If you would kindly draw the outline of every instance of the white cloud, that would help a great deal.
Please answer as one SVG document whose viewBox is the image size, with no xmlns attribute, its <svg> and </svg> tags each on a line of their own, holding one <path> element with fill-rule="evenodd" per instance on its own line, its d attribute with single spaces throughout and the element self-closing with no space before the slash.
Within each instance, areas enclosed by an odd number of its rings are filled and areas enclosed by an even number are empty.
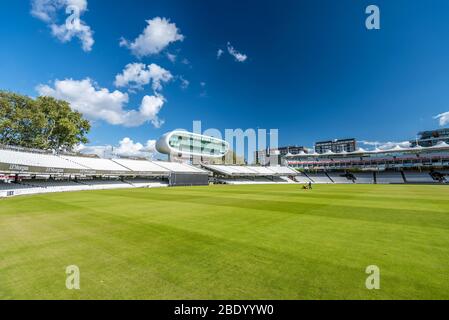
<svg viewBox="0 0 449 320">
<path fill-rule="evenodd" d="M 156 128 L 160 128 L 164 123 L 164 121 L 158 118 L 158 114 L 162 108 L 165 102 L 165 98 L 160 95 L 150 96 L 146 95 L 143 99 L 141 104 L 140 111 L 141 114 L 144 118 L 149 119 Z"/>
<path fill-rule="evenodd" d="M 371 141 L 367 141 L 361 140 L 363 141 L 358 141 L 365 146 L 368 146 L 375 147 L 381 150 L 388 150 L 393 148 L 397 146 L 404 148 L 408 148 L 410 147 L 410 143 L 409 141 L 395 142 L 387 142 Z"/>
<path fill-rule="evenodd" d="M 229 43 L 228 41 L 227 46 L 228 53 L 234 57 L 236 61 L 241 62 L 243 62 L 247 60 L 248 56 L 239 52 L 232 46 L 230 42 Z"/>
<path fill-rule="evenodd" d="M 449 123 L 449 111 L 440 114 L 434 117 L 434 119 L 438 119 L 439 121 L 439 125 L 442 126 L 443 126 Z"/>
<path fill-rule="evenodd" d="M 47 85 L 39 85 L 36 89 L 41 96 L 50 96 L 67 101 L 74 110 L 78 111 L 91 120 L 102 120 L 114 125 L 122 125 L 128 127 L 136 127 L 148 122 L 151 122 L 155 127 L 159 127 L 164 123 L 158 118 L 158 114 L 165 102 L 165 98 L 161 95 L 157 94 L 153 96 L 144 96 L 139 110 L 125 110 L 125 106 L 128 104 L 129 100 L 128 94 L 117 90 L 111 92 L 105 88 L 99 88 L 90 78 L 78 81 L 73 79 L 57 80 L 54 83 L 54 87 Z"/>
<path fill-rule="evenodd" d="M 141 89 L 145 85 L 152 83 L 152 88 L 154 91 L 158 91 L 162 90 L 162 84 L 171 81 L 173 78 L 172 74 L 167 70 L 155 64 L 152 64 L 148 66 L 142 63 L 132 63 L 127 65 L 121 74 L 116 75 L 115 84 L 118 87 L 125 87 L 129 86 L 132 88 L 136 88 Z"/>
<path fill-rule="evenodd" d="M 166 55 L 169 60 L 173 63 L 175 63 L 177 58 L 178 57 L 174 54 L 168 53 Z"/>
<path fill-rule="evenodd" d="M 189 87 L 190 83 L 189 81 L 182 76 L 179 77 L 179 78 L 181 82 L 181 88 L 183 89 L 187 89 Z"/>
<path fill-rule="evenodd" d="M 222 49 L 218 49 L 217 54 L 217 59 L 221 59 L 220 58 L 224 52 Z"/>
<path fill-rule="evenodd" d="M 64 4 L 64 1 L 36 0 L 32 0 L 31 5 L 32 6 L 31 10 L 31 14 L 35 17 L 45 22 L 50 22 L 54 19 L 55 19 L 56 12 L 60 9 L 61 9 Z"/>
<path fill-rule="evenodd" d="M 119 147 L 114 150 L 114 154 L 121 156 L 143 156 L 151 154 L 156 152 L 155 146 L 156 142 L 155 140 L 148 140 L 145 145 L 138 143 L 134 143 L 134 141 L 126 137 L 119 142 Z"/>
<path fill-rule="evenodd" d="M 113 146 L 109 145 L 105 146 L 87 146 L 83 144 L 79 144 L 81 145 L 76 146 L 73 151 L 76 152 L 87 155 L 96 155 L 101 158 L 112 158 L 112 154 Z"/>
<path fill-rule="evenodd" d="M 76 36 L 81 42 L 83 50 L 87 52 L 92 50 L 93 45 L 94 45 L 93 32 L 90 27 L 78 17 L 73 16 L 76 10 L 80 16 L 87 11 L 87 0 L 32 0 L 32 5 L 31 14 L 35 17 L 47 23 L 50 28 L 52 35 L 64 43 L 71 41 Z M 58 22 L 58 14 L 63 8 L 66 15 L 66 21 L 60 25 Z"/>
<path fill-rule="evenodd" d="M 81 144 L 76 147 L 75 151 L 83 154 L 96 155 L 102 158 L 113 158 L 118 156 L 129 157 L 142 157 L 151 159 L 156 152 L 155 146 L 156 142 L 155 140 L 149 140 L 144 144 L 138 142 L 134 142 L 131 138 L 126 137 L 119 141 L 117 146 L 108 145 L 92 146 L 88 146 Z"/>
<path fill-rule="evenodd" d="M 60 25 L 54 24 L 51 25 L 52 34 L 62 42 L 65 43 L 71 41 L 73 37 L 77 37 L 81 42 L 83 50 L 87 52 L 91 51 L 94 44 L 93 33 L 90 27 L 82 22 L 81 22 L 72 28 L 67 28 L 67 25 L 65 24 Z"/>
<path fill-rule="evenodd" d="M 169 44 L 178 41 L 184 41 L 184 36 L 179 31 L 175 23 L 171 23 L 170 20 L 165 18 L 156 17 L 150 20 L 147 20 L 148 26 L 144 29 L 143 33 L 136 38 L 132 43 L 122 38 L 119 45 L 129 48 L 136 57 L 143 57 L 159 53 L 165 49 Z"/>
<path fill-rule="evenodd" d="M 136 87 L 140 88 L 150 82 L 150 77 L 149 72 L 146 68 L 146 65 L 142 63 L 133 63 L 127 65 L 121 74 L 116 75 L 114 84 L 118 87 L 124 87 L 129 86 Z"/>
</svg>

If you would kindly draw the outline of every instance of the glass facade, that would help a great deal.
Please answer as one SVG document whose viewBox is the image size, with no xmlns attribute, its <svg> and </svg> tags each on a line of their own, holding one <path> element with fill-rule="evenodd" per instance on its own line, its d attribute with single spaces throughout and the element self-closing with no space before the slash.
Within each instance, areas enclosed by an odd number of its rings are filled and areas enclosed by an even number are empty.
<svg viewBox="0 0 449 320">
<path fill-rule="evenodd" d="M 187 133 L 178 132 L 171 136 L 168 142 L 170 147 L 175 150 L 181 153 L 190 154 L 196 154 L 206 156 L 214 156 L 225 155 L 228 150 L 227 144 L 223 141 L 211 137 L 196 135 L 186 132 Z"/>
<path fill-rule="evenodd" d="M 353 139 L 344 139 L 328 141 L 316 142 L 315 145 L 315 151 L 320 154 L 323 154 L 330 151 L 335 153 L 344 152 L 342 151 L 349 152 L 354 152 L 356 149 L 356 140 L 352 138 Z"/>
<path fill-rule="evenodd" d="M 449 144 L 449 128 L 444 128 L 446 129 L 441 129 L 429 131 L 426 131 L 418 133 L 418 137 L 419 136 L 416 140 L 410 141 L 412 147 L 414 147 L 418 145 L 422 147 L 429 147 L 434 146 L 441 142 L 444 142 Z"/>
</svg>

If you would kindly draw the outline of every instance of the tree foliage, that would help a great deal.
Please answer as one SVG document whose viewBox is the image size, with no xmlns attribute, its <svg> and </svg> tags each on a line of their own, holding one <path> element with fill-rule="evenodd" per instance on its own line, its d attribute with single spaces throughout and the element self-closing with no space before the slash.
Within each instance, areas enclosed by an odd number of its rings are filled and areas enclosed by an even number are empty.
<svg viewBox="0 0 449 320">
<path fill-rule="evenodd" d="M 31 148 L 59 150 L 71 150 L 76 144 L 89 142 L 86 136 L 90 129 L 90 124 L 88 120 L 84 119 L 81 113 L 72 110 L 68 102 L 55 99 L 51 97 L 39 97 L 35 99 L 22 95 L 10 92 L 0 91 L 0 144 L 11 145 Z"/>
</svg>

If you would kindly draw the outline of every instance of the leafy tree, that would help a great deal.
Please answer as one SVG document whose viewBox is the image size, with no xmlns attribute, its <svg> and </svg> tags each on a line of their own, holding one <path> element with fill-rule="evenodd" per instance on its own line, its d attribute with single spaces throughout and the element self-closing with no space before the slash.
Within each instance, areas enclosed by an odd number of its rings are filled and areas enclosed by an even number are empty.
<svg viewBox="0 0 449 320">
<path fill-rule="evenodd" d="M 90 124 L 88 120 L 84 119 L 81 113 L 72 110 L 68 102 L 50 97 L 39 97 L 35 99 L 15 93 L 0 91 L 0 144 L 11 145 L 31 148 L 61 150 L 67 151 L 72 149 L 76 144 L 89 142 L 86 136 L 90 129 Z"/>
</svg>

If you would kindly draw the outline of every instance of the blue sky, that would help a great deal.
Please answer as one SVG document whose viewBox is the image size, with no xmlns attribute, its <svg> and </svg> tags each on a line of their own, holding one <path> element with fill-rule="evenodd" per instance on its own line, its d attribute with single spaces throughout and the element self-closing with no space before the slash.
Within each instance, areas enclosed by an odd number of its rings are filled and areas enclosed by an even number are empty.
<svg viewBox="0 0 449 320">
<path fill-rule="evenodd" d="M 321 0 L 299 1 L 182 1 L 166 0 L 160 1 L 34 0 L 43 3 L 57 3 L 47 19 L 32 13 L 32 1 L 21 0 L 0 2 L 0 88 L 35 96 L 44 92 L 63 95 L 55 86 L 55 80 L 63 81 L 62 85 L 84 88 L 92 86 L 95 102 L 93 108 L 98 108 L 118 90 L 119 117 L 134 109 L 132 127 L 124 120 L 111 125 L 111 117 L 99 116 L 97 110 L 88 110 L 96 117 L 89 138 L 92 145 L 116 145 L 125 137 L 143 144 L 175 128 L 192 129 L 192 120 L 201 120 L 204 128 L 243 128 L 278 128 L 280 145 L 292 144 L 311 146 L 315 140 L 352 137 L 369 141 L 401 141 L 413 138 L 418 131 L 440 127 L 440 123 L 434 116 L 449 111 L 449 2 L 444 0 L 418 1 L 356 1 L 350 0 L 328 1 Z M 66 18 L 65 7 L 69 1 L 87 4 L 87 10 L 82 10 L 81 20 L 92 32 L 93 45 L 86 50 L 76 35 L 69 41 L 64 42 L 51 31 L 51 25 L 63 25 Z M 151 81 L 136 89 L 125 85 L 118 87 L 115 79 L 130 63 L 153 64 L 170 73 L 172 78 L 155 91 Z M 132 44 L 157 17 L 167 19 L 164 27 L 177 29 L 174 40 L 140 56 Z M 365 29 L 365 8 L 370 4 L 378 5 L 381 11 L 381 30 Z M 145 96 L 162 99 L 155 111 L 156 100 L 147 101 L 153 108 L 148 112 L 139 112 Z M 228 44 L 247 58 L 239 61 L 229 53 Z M 120 46 L 120 38 L 127 39 L 127 45 Z M 166 54 L 177 55 L 173 63 Z M 217 53 L 220 48 L 224 52 L 218 60 Z M 90 99 L 88 92 L 80 98 Z"/>
</svg>

